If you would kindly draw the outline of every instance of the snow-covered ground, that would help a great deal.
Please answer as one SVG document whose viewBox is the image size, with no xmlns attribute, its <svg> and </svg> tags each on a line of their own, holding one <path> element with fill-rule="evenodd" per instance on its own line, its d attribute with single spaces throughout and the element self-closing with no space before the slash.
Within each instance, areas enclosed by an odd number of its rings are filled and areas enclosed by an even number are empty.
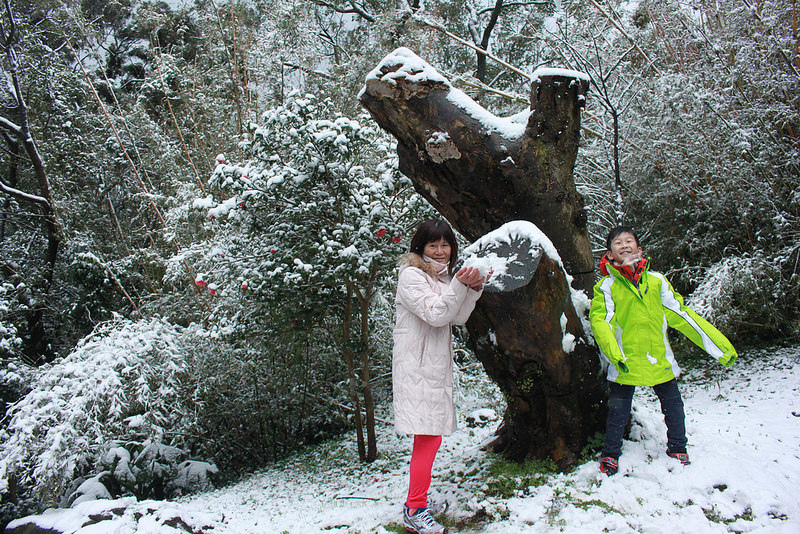
<svg viewBox="0 0 800 534">
<path fill-rule="evenodd" d="M 492 434 L 496 422 L 482 428 L 462 428 L 444 441 L 434 467 L 433 494 L 449 501 L 451 506 L 444 520 L 453 532 L 510 533 L 726 533 L 800 533 L 800 347 L 745 352 L 733 368 L 690 371 L 680 381 L 686 407 L 691 465 L 685 467 L 665 455 L 665 429 L 656 398 L 648 389 L 636 391 L 631 439 L 625 442 L 618 475 L 611 477 L 600 474 L 593 460 L 566 474 L 497 476 L 498 458 L 479 447 Z M 352 437 L 310 448 L 232 486 L 170 502 L 121 500 L 85 502 L 70 510 L 57 510 L 25 520 L 66 532 L 93 533 L 169 533 L 193 531 L 221 533 L 332 533 L 403 532 L 399 522 L 405 487 L 411 439 L 395 436 L 390 426 L 379 427 L 379 459 L 368 466 L 358 462 Z M 460 398 L 462 422 L 468 413 L 483 406 L 499 409 L 498 395 L 483 382 L 463 376 Z M 81 528 L 92 513 L 99 522 Z"/>
</svg>

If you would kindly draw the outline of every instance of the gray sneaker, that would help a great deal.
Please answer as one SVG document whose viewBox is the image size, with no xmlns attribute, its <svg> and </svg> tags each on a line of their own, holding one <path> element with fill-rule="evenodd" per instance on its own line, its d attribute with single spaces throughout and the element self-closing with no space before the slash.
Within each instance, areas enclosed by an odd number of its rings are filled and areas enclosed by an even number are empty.
<svg viewBox="0 0 800 534">
<path fill-rule="evenodd" d="M 447 534 L 447 529 L 436 521 L 432 516 L 428 508 L 420 508 L 413 515 L 409 514 L 409 510 L 408 506 L 404 505 L 404 526 L 407 531 L 419 534 Z"/>
</svg>

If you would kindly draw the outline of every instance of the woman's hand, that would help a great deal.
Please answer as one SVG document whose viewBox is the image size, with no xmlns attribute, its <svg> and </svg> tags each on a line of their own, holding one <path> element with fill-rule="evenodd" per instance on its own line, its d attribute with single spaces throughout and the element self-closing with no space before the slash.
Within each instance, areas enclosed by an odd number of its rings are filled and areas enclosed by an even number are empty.
<svg viewBox="0 0 800 534">
<path fill-rule="evenodd" d="M 492 275 L 493 271 L 491 269 L 486 277 L 482 277 L 479 269 L 472 267 L 464 267 L 457 272 L 456 277 L 462 284 L 469 286 L 473 290 L 479 291 Z"/>
</svg>

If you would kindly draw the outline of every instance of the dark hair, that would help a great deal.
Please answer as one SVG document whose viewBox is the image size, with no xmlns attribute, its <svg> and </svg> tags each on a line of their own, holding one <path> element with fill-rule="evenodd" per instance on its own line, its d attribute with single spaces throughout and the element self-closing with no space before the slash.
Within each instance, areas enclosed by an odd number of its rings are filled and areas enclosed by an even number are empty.
<svg viewBox="0 0 800 534">
<path fill-rule="evenodd" d="M 636 242 L 636 246 L 640 246 L 638 237 L 635 231 L 632 227 L 626 226 L 617 226 L 611 230 L 608 234 L 606 241 L 606 246 L 607 250 L 611 250 L 611 244 L 614 239 L 618 236 L 623 233 L 628 233 L 632 234 Z"/>
<path fill-rule="evenodd" d="M 443 238 L 450 244 L 451 252 L 449 263 L 449 268 L 452 273 L 457 261 L 458 245 L 454 232 L 446 221 L 440 219 L 436 220 L 432 219 L 428 219 L 421 223 L 412 238 L 410 246 L 410 251 L 423 257 L 425 246 L 429 243 L 437 241 Z"/>
</svg>

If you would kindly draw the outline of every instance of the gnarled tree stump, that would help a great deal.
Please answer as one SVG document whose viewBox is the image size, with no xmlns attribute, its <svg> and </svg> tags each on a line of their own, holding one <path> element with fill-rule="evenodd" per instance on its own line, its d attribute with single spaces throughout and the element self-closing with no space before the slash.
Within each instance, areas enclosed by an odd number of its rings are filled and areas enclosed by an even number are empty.
<svg viewBox="0 0 800 534">
<path fill-rule="evenodd" d="M 569 283 L 557 258 L 543 257 L 529 285 L 510 292 L 484 293 L 467 325 L 473 349 L 486 370 L 507 397 L 507 410 L 492 447 L 512 460 L 550 456 L 563 468 L 575 462 L 587 439 L 604 425 L 602 389 L 597 351 L 584 330 L 585 306 L 574 306 L 573 301 L 588 305 L 594 278 L 592 257 L 582 197 L 576 191 L 573 174 L 580 130 L 580 112 L 589 80 L 577 72 L 551 69 L 534 78 L 531 90 L 531 110 L 526 125 L 496 117 L 475 103 L 411 51 L 400 48 L 385 58 L 368 77 L 359 100 L 381 127 L 397 137 L 400 168 L 413 182 L 415 187 L 466 238 L 473 240 L 511 220 L 526 220 L 535 224 L 554 243 L 566 271 L 572 278 L 572 288 L 585 296 L 572 298 Z M 571 333 L 579 342 L 572 348 L 563 341 Z"/>
</svg>

